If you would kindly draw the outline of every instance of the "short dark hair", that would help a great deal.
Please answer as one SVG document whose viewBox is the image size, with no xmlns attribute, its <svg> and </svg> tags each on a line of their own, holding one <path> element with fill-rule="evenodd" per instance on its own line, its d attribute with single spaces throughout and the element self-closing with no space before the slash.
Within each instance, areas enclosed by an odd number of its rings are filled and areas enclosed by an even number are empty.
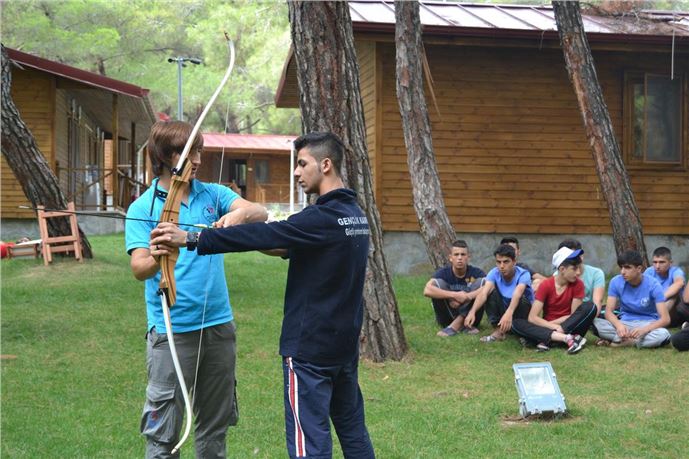
<svg viewBox="0 0 689 459">
<path fill-rule="evenodd" d="M 572 250 L 578 250 L 582 249 L 582 245 L 581 242 L 575 239 L 565 239 L 558 245 L 558 249 L 563 248 L 561 247 L 566 247 Z"/>
<path fill-rule="evenodd" d="M 644 264 L 643 258 L 639 252 L 635 250 L 627 250 L 618 255 L 617 264 L 620 268 L 624 265 L 639 266 L 643 266 Z"/>
<path fill-rule="evenodd" d="M 500 255 L 498 256 L 508 257 L 515 261 L 516 258 L 516 253 L 515 248 L 507 244 L 500 244 L 494 252 L 493 255 L 496 256 Z"/>
<path fill-rule="evenodd" d="M 192 125 L 186 122 L 174 120 L 172 121 L 158 121 L 152 125 L 147 144 L 152 170 L 155 176 L 160 176 L 165 168 L 172 169 L 175 165 L 170 163 L 172 156 L 176 153 L 181 154 L 186 144 L 193 129 Z M 197 134 L 192 145 L 191 151 L 199 151 L 203 149 L 203 139 L 202 135 Z"/>
<path fill-rule="evenodd" d="M 500 245 L 508 244 L 512 243 L 519 247 L 519 244 L 518 239 L 514 236 L 509 236 L 502 238 L 500 242 Z"/>
<path fill-rule="evenodd" d="M 315 158 L 320 161 L 328 157 L 332 161 L 336 175 L 341 177 L 341 169 L 344 156 L 345 146 L 341 139 L 335 134 L 331 132 L 311 132 L 298 137 L 294 142 L 295 151 L 298 152 L 304 148 L 309 148 L 309 153 Z"/>
<path fill-rule="evenodd" d="M 574 267 L 581 265 L 582 261 L 581 256 L 577 256 L 577 257 L 565 259 L 560 265 L 561 266 L 565 267 L 572 266 L 576 266 Z"/>
<path fill-rule="evenodd" d="M 652 257 L 664 257 L 670 260 L 672 259 L 671 250 L 666 247 L 662 246 L 657 248 L 653 251 Z"/>
<path fill-rule="evenodd" d="M 467 248 L 468 250 L 468 246 L 467 243 L 463 240 L 456 240 L 452 243 L 452 247 L 461 248 Z"/>
</svg>

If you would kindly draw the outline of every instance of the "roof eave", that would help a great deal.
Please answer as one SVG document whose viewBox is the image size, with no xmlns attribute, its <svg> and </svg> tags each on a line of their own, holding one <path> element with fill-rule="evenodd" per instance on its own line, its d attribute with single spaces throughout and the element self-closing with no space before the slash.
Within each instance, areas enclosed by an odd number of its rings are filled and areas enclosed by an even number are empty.
<svg viewBox="0 0 689 459">
<path fill-rule="evenodd" d="M 427 36 L 441 36 L 489 38 L 519 38 L 523 39 L 536 38 L 540 40 L 559 40 L 558 30 L 525 30 L 513 29 L 477 28 L 424 25 L 423 34 Z M 598 43 L 602 42 L 648 44 L 659 44 L 672 45 L 673 36 L 664 35 L 622 34 L 586 32 L 588 41 Z M 395 25 L 390 23 L 355 22 L 352 29 L 356 33 L 378 33 L 395 34 Z M 675 35 L 675 45 L 689 43 L 689 36 Z"/>
<path fill-rule="evenodd" d="M 18 63 L 22 66 L 49 73 L 93 87 L 120 94 L 138 98 L 145 98 L 148 94 L 149 90 L 135 85 L 74 67 L 61 63 L 43 58 L 14 49 L 6 48 L 10 59 Z"/>
</svg>

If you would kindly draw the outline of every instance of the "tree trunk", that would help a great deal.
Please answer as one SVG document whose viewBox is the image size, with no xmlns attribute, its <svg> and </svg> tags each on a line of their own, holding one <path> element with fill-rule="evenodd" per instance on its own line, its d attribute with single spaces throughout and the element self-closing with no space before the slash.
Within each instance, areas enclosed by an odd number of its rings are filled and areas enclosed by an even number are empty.
<svg viewBox="0 0 689 459">
<path fill-rule="evenodd" d="M 396 55 L 397 94 L 407 152 L 407 159 L 412 188 L 414 206 L 430 262 L 436 269 L 446 264 L 448 251 L 456 237 L 446 209 L 432 144 L 431 128 L 424 91 L 422 59 L 424 51 L 422 40 L 418 1 L 396 1 L 395 2 L 396 31 L 395 35 Z"/>
<path fill-rule="evenodd" d="M 355 51 L 348 4 L 343 2 L 288 1 L 292 38 L 297 69 L 303 132 L 320 131 L 332 131 L 341 137 L 346 147 L 343 175 L 346 185 L 357 192 L 359 202 L 367 216 L 371 232 L 371 246 L 364 292 L 364 320 L 361 342 L 361 355 L 376 362 L 388 359 L 399 360 L 406 354 L 407 346 L 383 250 L 383 242 L 380 216 L 375 204 L 367 148 L 365 141 L 366 137 L 359 83 L 359 71 Z"/>
<path fill-rule="evenodd" d="M 639 251 L 646 262 L 647 255 L 639 213 L 626 169 L 622 160 L 620 149 L 615 137 L 609 113 L 603 97 L 581 18 L 579 2 L 569 1 L 552 1 L 553 9 L 569 76 L 574 88 L 595 163 L 602 191 L 608 207 L 616 252 L 619 254 L 626 250 L 633 249 Z"/>
<path fill-rule="evenodd" d="M 48 209 L 65 209 L 67 205 L 66 200 L 59 186 L 58 180 L 50 168 L 44 156 L 38 148 L 32 134 L 22 119 L 11 97 L 11 74 L 9 57 L 3 44 L 2 51 L 2 132 L 1 137 L 2 153 L 20 184 L 26 196 L 31 202 L 33 206 L 43 205 Z M 68 217 L 47 219 L 49 234 L 53 236 L 72 235 Z M 85 258 L 93 258 L 90 244 L 81 229 L 79 229 L 82 243 L 82 253 Z"/>
</svg>

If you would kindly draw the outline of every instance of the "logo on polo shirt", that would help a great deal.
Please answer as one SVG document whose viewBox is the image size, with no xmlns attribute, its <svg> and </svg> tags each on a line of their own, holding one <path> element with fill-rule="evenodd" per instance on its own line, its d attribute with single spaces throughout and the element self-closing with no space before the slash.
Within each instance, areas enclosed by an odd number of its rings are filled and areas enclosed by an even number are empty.
<svg viewBox="0 0 689 459">
<path fill-rule="evenodd" d="M 216 212 L 214 206 L 210 205 L 208 205 L 204 207 L 203 212 L 203 218 L 205 218 L 208 224 L 212 224 L 213 222 L 217 221 Z"/>
</svg>

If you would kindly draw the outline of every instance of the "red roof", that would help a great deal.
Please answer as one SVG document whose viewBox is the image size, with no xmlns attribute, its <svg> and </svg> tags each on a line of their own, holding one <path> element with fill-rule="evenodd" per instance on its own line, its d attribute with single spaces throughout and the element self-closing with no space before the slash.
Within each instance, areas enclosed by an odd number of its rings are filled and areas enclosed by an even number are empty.
<svg viewBox="0 0 689 459">
<path fill-rule="evenodd" d="M 253 134 L 243 134 L 203 133 L 204 145 L 204 150 L 227 150 L 247 152 L 291 152 L 292 142 L 299 136 L 295 135 L 275 135 Z"/>
<path fill-rule="evenodd" d="M 426 34 L 485 36 L 506 36 L 557 35 L 557 29 L 552 6 L 480 4 L 454 2 L 420 1 L 420 19 Z M 589 39 L 593 38 L 653 42 L 671 40 L 673 36 L 685 43 L 689 35 L 689 12 L 667 11 L 645 11 L 620 15 L 598 15 L 582 9 L 582 20 Z M 394 32 L 395 23 L 394 4 L 392 0 L 353 0 L 348 2 L 354 31 Z"/>
<path fill-rule="evenodd" d="M 148 95 L 149 90 L 132 84 L 73 67 L 68 65 L 46 59 L 17 50 L 9 48 L 6 48 L 10 59 L 22 66 L 29 67 L 66 78 L 75 81 L 91 86 L 126 95 L 139 98 L 144 98 Z"/>
</svg>

